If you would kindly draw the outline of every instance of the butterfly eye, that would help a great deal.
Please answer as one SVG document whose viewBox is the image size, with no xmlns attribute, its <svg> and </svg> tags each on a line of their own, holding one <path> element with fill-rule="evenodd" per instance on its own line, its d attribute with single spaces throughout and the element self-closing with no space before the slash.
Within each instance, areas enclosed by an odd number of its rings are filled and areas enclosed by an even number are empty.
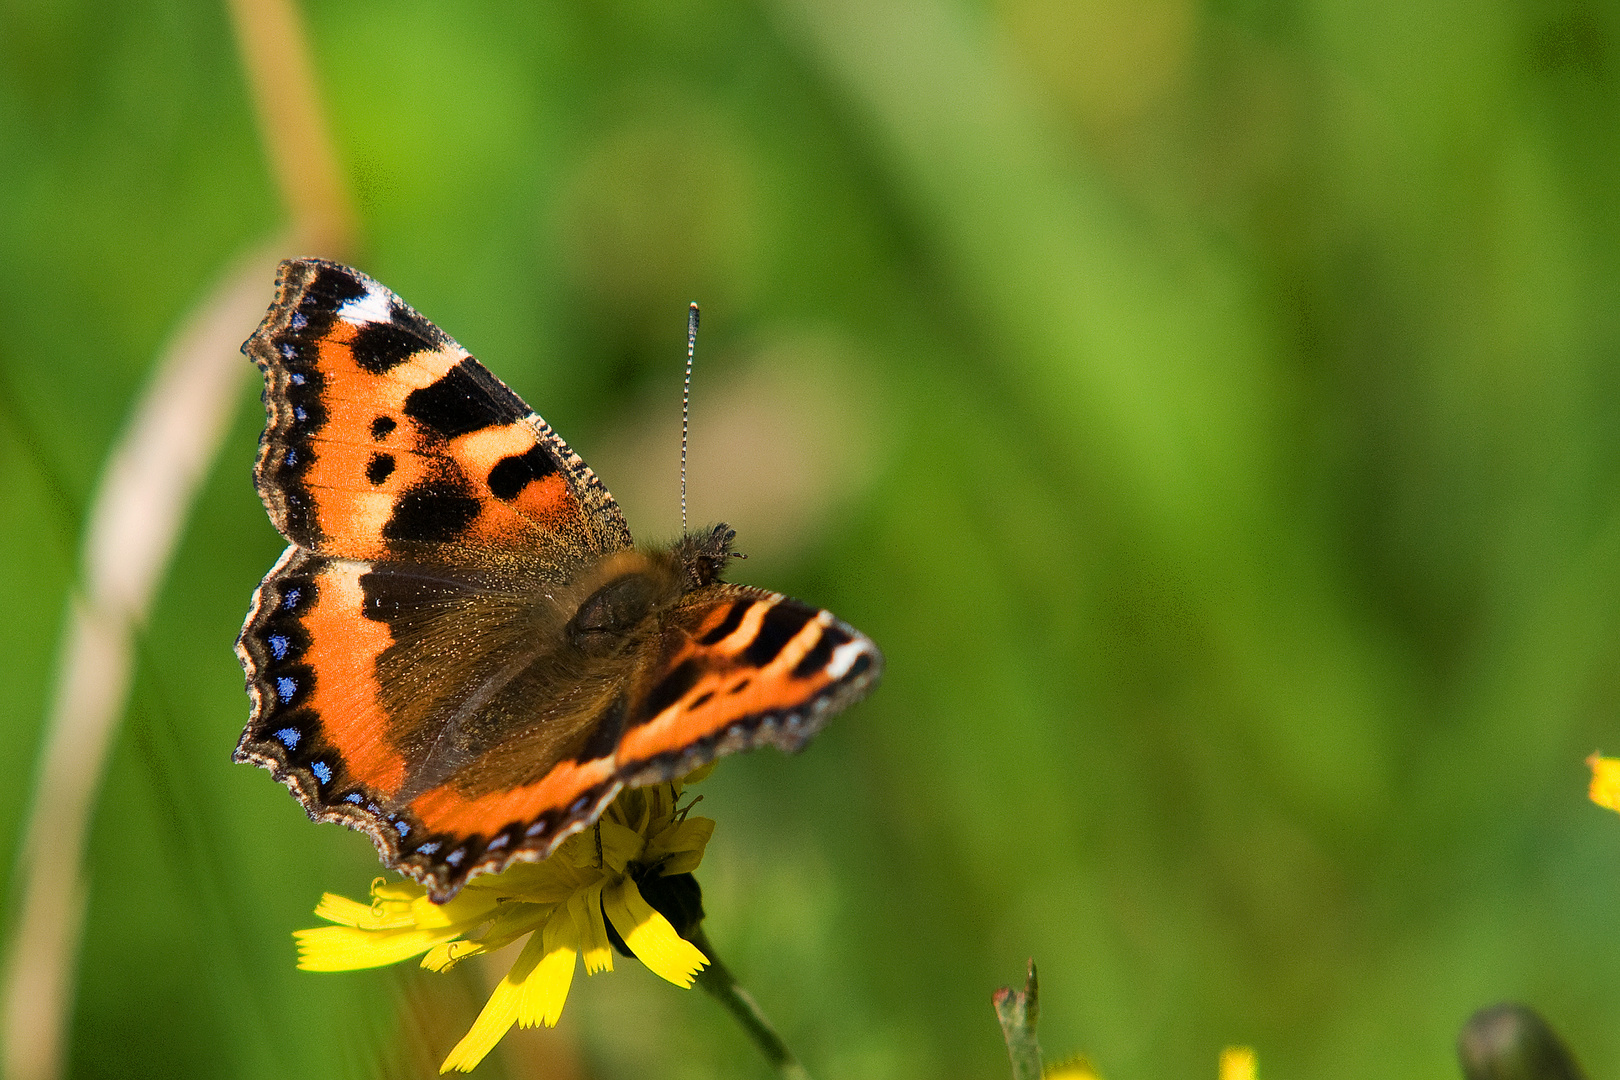
<svg viewBox="0 0 1620 1080">
<path fill-rule="evenodd" d="M 616 579 L 601 587 L 581 605 L 568 627 L 569 638 L 576 647 L 591 655 L 604 655 L 613 651 L 626 633 L 649 614 L 657 604 L 659 590 L 656 583 L 645 574 L 629 574 Z"/>
</svg>

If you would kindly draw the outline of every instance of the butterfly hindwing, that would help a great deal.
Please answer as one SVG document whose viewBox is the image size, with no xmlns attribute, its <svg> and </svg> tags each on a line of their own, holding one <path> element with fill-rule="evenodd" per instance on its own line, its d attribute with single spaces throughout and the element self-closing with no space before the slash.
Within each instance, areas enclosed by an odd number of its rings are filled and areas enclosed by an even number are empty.
<svg viewBox="0 0 1620 1080">
<path fill-rule="evenodd" d="M 293 790 L 313 819 L 339 821 L 371 834 L 384 861 L 412 873 L 445 899 L 472 873 L 523 855 L 539 858 L 596 815 L 619 789 L 611 743 L 602 749 L 592 743 L 627 661 L 598 663 L 588 679 L 566 665 L 567 652 L 557 648 L 561 615 L 538 588 L 519 588 L 487 570 L 330 558 L 292 547 L 260 586 L 238 644 L 254 708 L 236 757 L 265 766 Z M 601 705 L 585 696 L 593 684 Z"/>
<path fill-rule="evenodd" d="M 353 269 L 314 259 L 282 263 L 276 300 L 263 323 L 244 348 L 265 373 L 268 421 L 255 474 L 261 495 L 281 533 L 307 550 L 349 558 L 460 561 L 513 552 L 559 577 L 580 560 L 630 546 L 630 534 L 612 497 L 587 466 L 539 416 L 460 346 L 383 286 Z"/>
<path fill-rule="evenodd" d="M 556 643 L 559 626 L 545 627 L 530 595 L 491 584 L 486 573 L 328 558 L 292 549 L 261 586 L 239 644 L 255 707 L 237 756 L 271 768 L 318 820 L 338 820 L 371 835 L 385 861 L 417 876 L 441 896 L 451 895 L 473 872 L 505 866 L 513 857 L 541 857 L 595 817 L 621 788 L 681 776 L 721 755 L 766 744 L 796 751 L 836 712 L 876 680 L 882 660 L 870 641 L 829 614 L 767 590 L 718 583 L 692 593 L 664 618 L 648 647 L 584 661 Z"/>
<path fill-rule="evenodd" d="M 291 789 L 314 819 L 339 821 L 372 834 L 385 858 L 392 861 L 410 829 L 388 805 L 387 794 L 402 785 L 406 761 L 388 741 L 389 718 L 381 703 L 374 661 L 388 645 L 387 632 L 362 617 L 361 580 L 370 567 L 365 562 L 327 558 L 290 547 L 258 589 L 236 648 L 246 673 L 253 714 L 236 750 L 236 759 L 263 765 Z"/>
</svg>

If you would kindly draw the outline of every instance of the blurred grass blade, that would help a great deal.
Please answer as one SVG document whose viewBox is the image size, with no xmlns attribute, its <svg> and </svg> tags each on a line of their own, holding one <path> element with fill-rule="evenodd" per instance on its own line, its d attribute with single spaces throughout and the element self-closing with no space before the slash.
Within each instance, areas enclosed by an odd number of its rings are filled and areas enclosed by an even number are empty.
<svg viewBox="0 0 1620 1080">
<path fill-rule="evenodd" d="M 52 1080 L 65 1070 L 65 1044 L 88 886 L 82 868 L 85 843 L 108 754 L 125 709 L 133 672 L 132 634 L 144 623 L 194 502 L 223 440 L 240 385 L 252 369 L 238 356 L 239 345 L 268 304 L 274 264 L 292 245 L 340 255 L 353 241 L 352 211 L 318 105 L 309 53 L 295 6 L 288 0 L 236 0 L 230 5 L 266 152 L 291 218 L 292 231 L 231 266 L 195 308 L 164 353 L 105 465 L 86 520 L 80 581 L 73 594 L 17 868 L 23 881 L 19 915 L 7 946 L 0 1017 L 3 1072 L 12 1080 Z"/>
<path fill-rule="evenodd" d="M 144 621 L 189 513 L 191 502 L 222 441 L 240 385 L 250 369 L 236 357 L 236 345 L 265 305 L 275 251 L 267 249 L 239 262 L 207 296 L 160 361 L 156 373 L 107 462 L 86 523 L 81 581 L 71 601 L 58 675 L 18 865 L 24 880 L 20 917 L 8 947 L 3 1021 L 5 1074 L 13 1080 L 43 1080 L 60 1074 L 87 884 L 81 870 L 84 845 L 107 756 L 123 714 L 133 671 L 132 634 Z"/>
<path fill-rule="evenodd" d="M 1584 1076 L 1572 1054 L 1546 1022 L 1535 1012 L 1524 1005 L 1505 1003 L 1479 1010 L 1467 1021 L 1458 1037 L 1459 1060 L 1466 1080 L 1584 1080 Z"/>
<path fill-rule="evenodd" d="M 784 32 L 852 96 L 882 142 L 891 182 L 933 233 L 965 315 L 1002 346 L 995 353 L 1031 429 L 1053 449 L 1056 470 L 1103 475 L 1099 486 L 1147 540 L 1146 547 L 1187 590 L 1187 609 L 1209 623 L 1245 701 L 1239 710 L 1290 796 L 1328 822 L 1354 822 L 1387 799 L 1392 777 L 1388 735 L 1368 719 L 1391 713 L 1404 690 L 1401 667 L 1342 605 L 1331 562 L 1274 480 L 1286 472 L 1289 377 L 1266 363 L 1264 314 L 1254 307 L 1255 281 L 1218 246 L 1185 239 L 1179 248 L 1144 226 L 1093 166 L 1060 149 L 1040 108 L 997 56 L 988 24 L 941 0 L 906 0 L 892 5 L 775 0 Z"/>
<path fill-rule="evenodd" d="M 349 250 L 357 231 L 351 201 L 320 104 L 319 91 L 299 9 L 291 0 L 232 0 L 229 4 L 267 158 L 294 230 L 292 255 L 316 254 L 340 258 Z"/>
<path fill-rule="evenodd" d="M 1039 1011 L 1037 970 L 1034 960 L 1029 960 L 1025 987 L 1021 992 L 1005 986 L 993 994 L 993 1005 L 1002 1028 L 1012 1066 L 1013 1080 L 1040 1080 L 1042 1073 L 1042 1057 L 1037 1034 Z"/>
</svg>

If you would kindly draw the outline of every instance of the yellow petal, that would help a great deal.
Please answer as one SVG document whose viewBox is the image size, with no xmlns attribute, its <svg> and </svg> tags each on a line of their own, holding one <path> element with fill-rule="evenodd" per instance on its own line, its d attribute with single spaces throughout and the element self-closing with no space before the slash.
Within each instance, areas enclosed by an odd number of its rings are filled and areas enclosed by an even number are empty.
<svg viewBox="0 0 1620 1080">
<path fill-rule="evenodd" d="M 370 925 L 377 928 L 396 924 L 400 918 L 410 918 L 414 924 L 414 917 L 411 913 L 412 904 L 426 896 L 426 888 L 412 881 L 390 880 L 379 876 L 373 879 L 370 886 L 371 900 L 369 918 L 359 923 L 363 927 Z"/>
<path fill-rule="evenodd" d="M 672 784 L 666 782 L 643 789 L 644 797 L 648 812 L 648 818 L 640 830 L 649 835 L 656 832 L 664 823 L 673 819 L 678 795 Z"/>
<path fill-rule="evenodd" d="M 486 951 L 488 947 L 482 942 L 475 942 L 458 939 L 442 943 L 429 950 L 419 965 L 425 969 L 437 972 L 447 971 L 455 964 L 468 957 Z"/>
<path fill-rule="evenodd" d="M 416 925 L 423 928 L 441 927 L 457 923 L 476 923 L 493 914 L 500 902 L 498 896 L 483 890 L 464 889 L 452 899 L 442 904 L 435 904 L 425 894 L 412 902 L 410 910 L 416 921 Z"/>
<path fill-rule="evenodd" d="M 690 987 L 694 974 L 709 962 L 695 946 L 680 937 L 665 917 L 649 906 L 632 881 L 624 879 L 605 890 L 602 900 L 608 916 L 631 952 L 656 974 L 680 987 Z"/>
<path fill-rule="evenodd" d="M 552 904 L 563 902 L 571 892 L 581 884 L 579 873 L 566 858 L 550 858 L 540 862 L 521 862 L 513 864 L 500 874 L 473 879 L 467 887 L 490 890 L 503 897 L 535 903 Z"/>
<path fill-rule="evenodd" d="M 518 901 L 510 901 L 502 905 L 493 921 L 480 939 L 488 951 L 494 951 L 543 926 L 550 914 L 550 909 L 546 906 Z"/>
<path fill-rule="evenodd" d="M 660 863 L 659 870 L 660 876 L 670 876 L 692 872 L 700 865 L 703 855 L 702 851 L 689 851 L 678 853 L 667 857 Z"/>
<path fill-rule="evenodd" d="M 644 847 L 644 837 L 640 831 L 605 819 L 598 824 L 601 840 L 601 867 L 614 873 L 623 873 L 628 863 L 641 855 Z"/>
<path fill-rule="evenodd" d="M 422 959 L 421 966 L 430 970 L 442 971 L 475 954 L 497 951 L 543 925 L 549 912 L 545 907 L 519 901 L 502 903 L 492 922 L 477 941 L 453 940 L 437 946 Z M 476 928 L 477 922 L 458 924 L 465 932 Z"/>
<path fill-rule="evenodd" d="M 579 943 L 579 933 L 566 905 L 560 905 L 554 911 L 539 935 L 544 956 L 524 983 L 519 1009 L 519 1025 L 531 1028 L 540 1022 L 549 1027 L 556 1025 L 568 995 L 575 969 Z"/>
<path fill-rule="evenodd" d="M 425 887 L 415 882 L 407 880 L 391 880 L 378 876 L 371 882 L 371 892 L 374 900 L 393 903 L 409 903 L 425 895 L 426 891 Z"/>
<path fill-rule="evenodd" d="M 643 861 L 653 863 L 662 860 L 662 874 L 667 875 L 690 872 L 698 866 L 713 832 L 715 823 L 712 819 L 696 817 L 683 822 L 675 822 L 647 843 Z"/>
<path fill-rule="evenodd" d="M 1219 1073 L 1220 1080 L 1256 1080 L 1256 1055 L 1251 1047 L 1228 1047 L 1223 1049 L 1220 1056 Z"/>
<path fill-rule="evenodd" d="M 1043 1071 L 1042 1080 L 1101 1080 L 1090 1060 L 1083 1055 L 1076 1056 L 1048 1067 Z"/>
<path fill-rule="evenodd" d="M 601 908 L 603 881 L 599 881 L 575 893 L 569 900 L 567 907 L 580 938 L 582 957 L 587 975 L 613 970 L 613 949 L 607 936 Z"/>
<path fill-rule="evenodd" d="M 1602 757 L 1594 753 L 1586 761 L 1593 773 L 1589 789 L 1589 797 L 1595 804 L 1620 812 L 1620 758 Z"/>
<path fill-rule="evenodd" d="M 678 788 L 702 782 L 714 771 L 718 764 L 718 760 L 699 767 L 678 780 L 676 783 Z"/>
<path fill-rule="evenodd" d="M 598 865 L 596 850 L 595 829 L 591 828 L 574 834 L 564 841 L 546 862 L 564 862 L 570 867 L 580 867 L 595 871 Z"/>
<path fill-rule="evenodd" d="M 295 931 L 299 953 L 298 968 L 311 971 L 337 971 L 379 967 L 399 962 L 424 952 L 443 942 L 459 936 L 462 931 L 457 927 L 436 930 L 410 929 L 372 931 L 346 926 L 329 926 Z"/>
<path fill-rule="evenodd" d="M 647 788 L 636 788 L 624 792 L 615 802 L 613 806 L 615 813 L 602 819 L 621 823 L 633 831 L 640 833 L 644 832 L 650 817 Z"/>
<path fill-rule="evenodd" d="M 470 1072 L 490 1052 L 516 1020 L 521 992 L 521 983 L 513 980 L 510 971 L 496 987 L 470 1030 L 450 1052 L 440 1068 L 440 1074 L 454 1070 Z"/>
<path fill-rule="evenodd" d="M 345 926 L 358 927 L 364 922 L 369 923 L 375 921 L 372 906 L 332 893 L 324 893 L 314 912 L 317 917 Z M 403 920 L 397 925 L 410 926 L 415 924 L 407 912 Z"/>
</svg>

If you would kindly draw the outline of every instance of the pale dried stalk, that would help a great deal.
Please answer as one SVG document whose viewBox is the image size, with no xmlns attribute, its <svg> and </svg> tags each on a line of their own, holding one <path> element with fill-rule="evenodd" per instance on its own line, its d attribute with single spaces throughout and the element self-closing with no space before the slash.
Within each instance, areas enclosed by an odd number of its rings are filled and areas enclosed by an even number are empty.
<svg viewBox="0 0 1620 1080">
<path fill-rule="evenodd" d="M 191 502 L 219 446 L 248 366 L 231 353 L 267 303 L 274 254 L 266 251 L 246 260 L 216 288 L 160 361 L 158 371 L 106 465 L 86 525 L 82 577 L 71 598 L 63 648 L 19 860 L 23 889 L 19 917 L 8 949 L 3 1020 L 5 1075 L 12 1080 L 46 1080 L 60 1075 L 87 884 L 82 871 L 83 850 L 107 756 L 124 711 L 133 672 L 132 635 L 145 618 L 186 519 Z"/>
<path fill-rule="evenodd" d="M 55 1080 L 64 1073 L 67 1030 L 88 885 L 82 868 L 85 843 L 106 759 L 125 710 L 133 672 L 133 635 L 143 624 L 190 512 L 193 499 L 222 443 L 241 384 L 251 369 L 237 350 L 268 304 L 275 260 L 286 253 L 341 255 L 351 246 L 353 214 L 319 106 L 301 20 L 292 0 L 232 0 L 231 9 L 264 147 L 292 221 L 292 232 L 233 265 L 195 309 L 157 363 L 155 374 L 110 455 L 87 515 L 80 582 L 72 592 L 58 672 L 17 866 L 22 886 L 19 914 L 7 949 L 0 1017 L 0 1065 L 9 1080 Z"/>
</svg>

